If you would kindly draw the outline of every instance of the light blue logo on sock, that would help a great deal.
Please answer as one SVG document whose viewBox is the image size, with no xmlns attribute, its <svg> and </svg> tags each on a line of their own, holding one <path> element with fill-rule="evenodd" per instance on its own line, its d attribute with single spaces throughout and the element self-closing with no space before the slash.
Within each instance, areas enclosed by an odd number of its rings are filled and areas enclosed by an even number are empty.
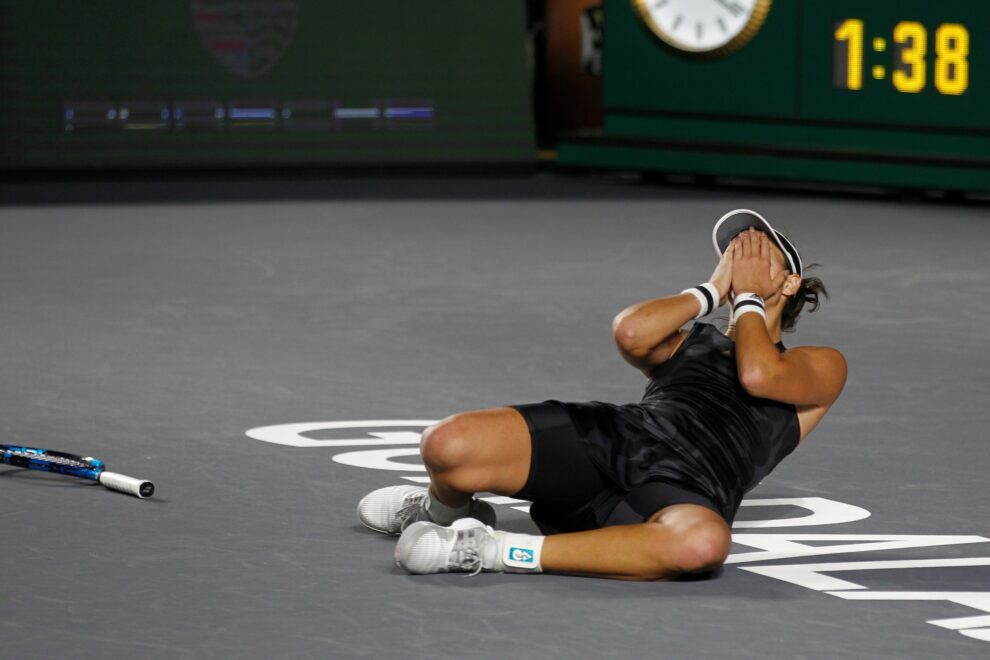
<svg viewBox="0 0 990 660">
<path fill-rule="evenodd" d="M 509 557 L 511 561 L 523 563 L 534 563 L 534 553 L 532 550 L 528 549 L 513 547 L 509 547 Z"/>
</svg>

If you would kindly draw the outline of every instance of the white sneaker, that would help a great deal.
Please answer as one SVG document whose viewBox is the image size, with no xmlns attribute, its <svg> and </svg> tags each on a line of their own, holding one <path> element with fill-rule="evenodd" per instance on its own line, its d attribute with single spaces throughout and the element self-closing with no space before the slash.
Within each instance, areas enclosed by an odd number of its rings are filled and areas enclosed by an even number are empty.
<svg viewBox="0 0 990 660">
<path fill-rule="evenodd" d="M 395 550 L 396 565 L 411 573 L 418 574 L 427 574 L 449 572 L 470 572 L 473 576 L 484 570 L 497 570 L 498 552 L 498 543 L 493 529 L 472 518 L 456 520 L 450 527 L 444 527 L 431 522 L 421 521 L 412 524 L 403 531 Z"/>
<path fill-rule="evenodd" d="M 389 535 L 398 535 L 411 524 L 418 521 L 433 521 L 425 507 L 429 488 L 406 485 L 400 485 L 378 489 L 368 494 L 358 503 L 357 512 L 360 522 L 372 530 Z M 489 525 L 495 525 L 496 515 L 492 506 L 486 502 L 473 498 L 467 515 Z"/>
<path fill-rule="evenodd" d="M 397 535 L 410 524 L 419 520 L 428 520 L 423 505 L 428 493 L 428 488 L 408 485 L 400 485 L 378 489 L 366 495 L 357 505 L 357 512 L 360 522 L 370 529 L 384 534 Z"/>
</svg>

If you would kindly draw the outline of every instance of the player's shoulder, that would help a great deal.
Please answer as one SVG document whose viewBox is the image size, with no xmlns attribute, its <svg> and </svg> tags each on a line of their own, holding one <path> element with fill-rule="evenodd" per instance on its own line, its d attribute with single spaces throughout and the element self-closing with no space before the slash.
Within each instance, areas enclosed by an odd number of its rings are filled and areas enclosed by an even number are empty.
<svg viewBox="0 0 990 660">
<path fill-rule="evenodd" d="M 835 348 L 819 346 L 800 346 L 788 351 L 785 355 L 789 368 L 788 372 L 804 383 L 813 383 L 817 393 L 817 400 L 813 402 L 819 405 L 830 406 L 838 397 L 846 384 L 848 373 L 847 363 L 842 353 Z"/>
<path fill-rule="evenodd" d="M 845 357 L 842 352 L 833 347 L 823 346 L 797 346 L 787 350 L 785 354 L 796 357 L 812 361 L 817 364 L 828 365 L 845 373 L 848 367 Z"/>
</svg>

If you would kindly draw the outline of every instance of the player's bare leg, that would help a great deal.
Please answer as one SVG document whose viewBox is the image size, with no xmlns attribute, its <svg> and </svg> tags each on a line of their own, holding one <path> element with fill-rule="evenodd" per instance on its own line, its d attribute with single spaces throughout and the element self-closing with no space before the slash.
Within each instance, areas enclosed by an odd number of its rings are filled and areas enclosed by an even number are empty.
<svg viewBox="0 0 990 660">
<path fill-rule="evenodd" d="M 421 453 L 431 479 L 430 489 L 408 485 L 381 488 L 369 494 L 358 503 L 358 519 L 370 529 L 387 534 L 397 534 L 414 522 L 425 519 L 446 526 L 461 518 L 475 518 L 493 526 L 496 514 L 491 505 L 473 497 L 475 492 L 488 491 L 503 495 L 513 495 L 523 488 L 528 478 L 531 452 L 530 434 L 525 419 L 513 408 L 498 408 L 450 416 L 425 430 L 421 442 Z"/>
<path fill-rule="evenodd" d="M 707 508 L 691 504 L 680 504 L 667 507 L 656 514 L 647 523 L 607 527 L 588 531 L 548 536 L 543 543 L 541 561 L 542 570 L 548 572 L 637 580 L 651 580 L 670 579 L 683 574 L 709 571 L 721 565 L 728 554 L 731 538 L 729 526 L 722 517 Z"/>
<path fill-rule="evenodd" d="M 474 493 L 484 491 L 510 496 L 520 491 L 528 478 L 532 451 L 529 431 L 525 419 L 517 410 L 510 408 L 497 408 L 454 415 L 427 429 L 422 435 L 421 454 L 431 479 L 431 495 L 447 506 L 456 508 L 466 505 Z"/>
</svg>

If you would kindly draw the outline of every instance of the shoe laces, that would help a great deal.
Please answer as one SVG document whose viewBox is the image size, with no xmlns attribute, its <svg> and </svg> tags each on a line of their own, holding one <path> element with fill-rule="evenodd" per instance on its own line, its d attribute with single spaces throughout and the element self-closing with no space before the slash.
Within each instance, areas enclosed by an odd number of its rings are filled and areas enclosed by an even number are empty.
<svg viewBox="0 0 990 660">
<path fill-rule="evenodd" d="M 448 569 L 470 570 L 469 577 L 479 575 L 483 569 L 483 547 L 485 542 L 490 539 L 490 531 L 488 527 L 476 527 L 458 531 L 458 535 L 448 560 Z"/>
<path fill-rule="evenodd" d="M 404 531 L 411 523 L 415 522 L 419 519 L 418 514 L 427 493 L 425 491 L 408 494 L 404 499 L 404 504 L 397 511 L 395 515 L 400 522 L 400 531 Z"/>
</svg>

